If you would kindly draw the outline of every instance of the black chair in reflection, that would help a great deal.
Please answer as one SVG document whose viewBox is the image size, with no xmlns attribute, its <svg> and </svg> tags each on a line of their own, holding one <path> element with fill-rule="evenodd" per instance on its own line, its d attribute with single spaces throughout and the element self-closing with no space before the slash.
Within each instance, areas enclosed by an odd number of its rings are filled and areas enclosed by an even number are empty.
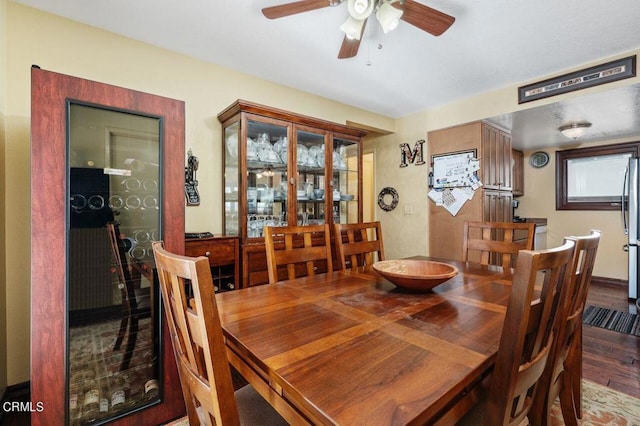
<svg viewBox="0 0 640 426">
<path fill-rule="evenodd" d="M 141 287 L 141 270 L 129 262 L 126 252 L 126 245 L 122 238 L 116 223 L 107 223 L 107 229 L 111 245 L 115 268 L 118 276 L 122 302 L 122 317 L 118 334 L 114 347 L 114 351 L 120 349 L 128 328 L 128 333 L 125 350 L 120 367 L 120 371 L 128 369 L 135 348 L 138 332 L 139 320 L 151 317 L 151 310 L 152 304 L 150 287 Z"/>
</svg>

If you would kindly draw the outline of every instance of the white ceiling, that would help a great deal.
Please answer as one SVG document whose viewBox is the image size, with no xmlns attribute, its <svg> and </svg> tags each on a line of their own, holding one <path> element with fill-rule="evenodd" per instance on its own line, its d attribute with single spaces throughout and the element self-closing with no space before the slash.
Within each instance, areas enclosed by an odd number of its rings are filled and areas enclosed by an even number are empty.
<svg viewBox="0 0 640 426">
<path fill-rule="evenodd" d="M 293 0 L 55 0 L 13 0 L 20 3 L 207 61 L 394 118 L 507 86 L 525 84 L 549 75 L 563 74 L 567 69 L 640 48 L 640 1 L 636 0 L 490 0 L 467 2 L 460 0 L 417 0 L 455 17 L 456 21 L 442 36 L 435 37 L 402 21 L 396 30 L 385 35 L 373 17 L 369 21 L 356 58 L 338 60 L 337 53 L 344 37 L 339 27 L 348 15 L 346 3 L 274 20 L 266 19 L 261 12 L 261 8 L 289 2 Z M 524 149 L 542 148 L 568 141 L 555 130 L 568 119 L 588 120 L 593 123 L 589 138 L 596 140 L 613 136 L 640 135 L 640 88 L 630 87 L 490 119 L 512 129 L 515 146 Z"/>
</svg>

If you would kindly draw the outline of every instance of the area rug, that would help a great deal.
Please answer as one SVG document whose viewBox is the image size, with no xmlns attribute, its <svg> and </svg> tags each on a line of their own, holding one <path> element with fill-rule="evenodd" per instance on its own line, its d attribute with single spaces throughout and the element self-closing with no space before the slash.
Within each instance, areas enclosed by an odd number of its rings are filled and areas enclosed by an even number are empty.
<svg viewBox="0 0 640 426">
<path fill-rule="evenodd" d="M 640 336 L 640 319 L 638 315 L 606 308 L 589 305 L 585 309 L 583 315 L 583 323 L 593 326 L 606 329 L 637 336 Z"/>
<path fill-rule="evenodd" d="M 635 398 L 609 388 L 584 379 L 582 388 L 583 392 L 583 418 L 577 423 L 582 426 L 599 426 L 603 425 L 620 426 L 640 426 L 640 399 Z M 552 425 L 557 426 L 564 425 L 562 418 L 560 406 L 558 401 L 552 406 Z"/>
<path fill-rule="evenodd" d="M 640 399 L 635 398 L 587 380 L 583 380 L 583 418 L 577 423 L 581 426 L 640 426 Z M 562 418 L 561 411 L 558 400 L 552 407 L 551 418 L 551 426 L 560 426 L 565 424 Z M 167 426 L 188 426 L 189 423 L 186 417 L 167 424 Z"/>
</svg>

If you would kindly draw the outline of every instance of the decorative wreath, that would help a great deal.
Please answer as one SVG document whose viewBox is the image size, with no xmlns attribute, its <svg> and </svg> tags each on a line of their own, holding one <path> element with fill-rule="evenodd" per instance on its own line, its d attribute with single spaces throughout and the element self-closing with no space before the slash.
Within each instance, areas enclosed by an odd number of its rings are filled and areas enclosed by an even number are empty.
<svg viewBox="0 0 640 426">
<path fill-rule="evenodd" d="M 397 206 L 399 198 L 398 192 L 394 188 L 390 187 L 384 187 L 380 192 L 378 196 L 378 203 L 379 207 L 385 211 L 390 211 L 394 210 Z M 391 202 L 389 205 L 385 200 L 386 195 L 391 195 Z"/>
</svg>

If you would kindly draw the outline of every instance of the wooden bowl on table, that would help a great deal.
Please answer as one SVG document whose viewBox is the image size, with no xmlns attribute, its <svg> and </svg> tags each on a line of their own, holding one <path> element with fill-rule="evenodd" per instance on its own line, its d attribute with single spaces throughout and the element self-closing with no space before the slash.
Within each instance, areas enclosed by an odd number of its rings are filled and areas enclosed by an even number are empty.
<svg viewBox="0 0 640 426">
<path fill-rule="evenodd" d="M 389 260 L 377 262 L 372 265 L 375 271 L 398 287 L 413 291 L 427 291 L 457 275 L 459 271 L 455 266 L 446 263 L 433 261 L 412 259 L 406 259 L 402 260 Z"/>
</svg>

